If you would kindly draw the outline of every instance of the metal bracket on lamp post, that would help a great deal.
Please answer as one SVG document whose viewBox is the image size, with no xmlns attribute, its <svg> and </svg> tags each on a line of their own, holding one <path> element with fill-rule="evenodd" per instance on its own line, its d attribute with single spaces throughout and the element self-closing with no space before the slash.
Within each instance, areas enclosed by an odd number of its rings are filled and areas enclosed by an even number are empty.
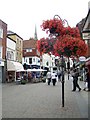
<svg viewBox="0 0 90 120">
<path fill-rule="evenodd" d="M 67 20 L 65 19 L 60 19 L 62 18 L 58 15 L 54 15 L 54 20 L 56 16 L 57 17 L 61 20 L 62 20 L 63 24 L 64 23 L 66 22 L 68 27 L 69 25 L 69 24 Z"/>
<path fill-rule="evenodd" d="M 56 16 L 61 20 L 63 21 L 59 15 L 54 15 L 54 20 Z"/>
</svg>

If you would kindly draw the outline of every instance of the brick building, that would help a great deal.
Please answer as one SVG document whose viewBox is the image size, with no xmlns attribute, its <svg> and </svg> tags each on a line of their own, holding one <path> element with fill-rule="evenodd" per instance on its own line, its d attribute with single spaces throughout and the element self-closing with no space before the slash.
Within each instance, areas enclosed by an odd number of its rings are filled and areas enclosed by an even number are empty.
<svg viewBox="0 0 90 120">
<path fill-rule="evenodd" d="M 28 39 L 30 40 L 24 40 L 23 43 L 23 60 L 22 61 L 23 65 L 26 64 L 28 65 L 26 66 L 33 68 L 33 67 L 37 68 L 40 67 L 40 62 L 39 51 L 38 53 L 36 44 L 37 40 L 33 39 Z"/>
<path fill-rule="evenodd" d="M 1 20 L 0 21 L 0 82 L 5 82 L 6 78 L 6 48 L 7 34 L 7 24 Z"/>
</svg>

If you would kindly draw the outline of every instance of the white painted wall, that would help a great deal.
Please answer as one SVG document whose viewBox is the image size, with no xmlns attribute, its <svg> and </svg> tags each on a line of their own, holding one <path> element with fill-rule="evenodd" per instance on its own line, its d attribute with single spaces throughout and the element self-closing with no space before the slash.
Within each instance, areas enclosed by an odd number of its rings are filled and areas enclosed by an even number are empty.
<svg viewBox="0 0 90 120">
<path fill-rule="evenodd" d="M 12 40 L 8 38 L 7 39 L 7 48 L 9 48 L 13 50 L 17 49 L 16 48 L 16 43 Z"/>
<path fill-rule="evenodd" d="M 53 55 L 49 56 L 51 55 L 45 54 L 44 53 L 42 60 L 43 58 L 43 62 L 42 63 L 44 67 L 52 68 L 51 69 L 52 72 L 54 65 L 55 67 L 55 56 Z M 48 61 L 48 65 L 47 67 L 47 63 Z"/>
<path fill-rule="evenodd" d="M 33 57 L 23 57 L 22 60 L 22 64 L 26 63 L 26 64 L 30 65 L 29 60 L 29 58 L 32 58 L 32 65 L 40 65 L 40 58 L 36 56 L 31 56 Z"/>
<path fill-rule="evenodd" d="M 7 59 L 12 60 L 14 60 L 15 62 L 16 58 L 16 43 L 12 40 L 8 38 L 7 39 L 7 48 L 6 53 Z"/>
<path fill-rule="evenodd" d="M 52 55 L 51 56 L 47 54 L 43 54 L 42 57 L 42 64 L 44 67 L 48 67 L 50 69 L 51 66 L 51 72 L 53 69 L 54 66 L 55 68 L 55 57 L 56 56 Z M 23 57 L 22 60 L 22 64 L 26 63 L 26 64 L 30 65 L 29 62 L 29 58 L 32 58 L 32 65 L 40 65 L 40 58 L 36 56 L 32 57 L 34 56 L 30 57 Z M 48 66 L 47 64 L 48 61 Z"/>
</svg>

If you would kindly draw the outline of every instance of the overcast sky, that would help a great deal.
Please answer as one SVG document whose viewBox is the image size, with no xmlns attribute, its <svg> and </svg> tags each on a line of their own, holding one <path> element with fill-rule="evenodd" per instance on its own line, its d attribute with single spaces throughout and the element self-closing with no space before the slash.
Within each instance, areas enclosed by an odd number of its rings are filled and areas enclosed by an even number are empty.
<svg viewBox="0 0 90 120">
<path fill-rule="evenodd" d="M 0 19 L 4 21 L 8 26 L 8 30 L 10 30 L 16 33 L 20 36 L 25 40 L 27 40 L 31 37 L 34 37 L 35 29 L 35 24 L 37 28 L 37 33 L 38 39 L 39 39 L 46 36 L 46 34 L 45 32 L 41 30 L 40 25 L 41 25 L 43 20 L 51 19 L 55 16 L 54 15 L 58 14 L 62 19 L 66 19 L 71 27 L 73 27 L 87 15 L 88 11 L 88 3 L 90 0 L 0 0 Z"/>
</svg>

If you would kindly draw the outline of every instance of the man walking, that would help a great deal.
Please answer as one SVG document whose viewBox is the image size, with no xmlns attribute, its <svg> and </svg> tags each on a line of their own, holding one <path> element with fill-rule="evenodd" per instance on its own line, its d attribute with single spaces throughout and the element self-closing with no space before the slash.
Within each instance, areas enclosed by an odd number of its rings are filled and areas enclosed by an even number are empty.
<svg viewBox="0 0 90 120">
<path fill-rule="evenodd" d="M 57 76 L 55 72 L 52 73 L 52 78 L 53 86 L 55 86 L 56 82 L 56 78 Z"/>
<path fill-rule="evenodd" d="M 50 85 L 51 79 L 51 72 L 49 70 L 47 74 L 48 85 Z"/>
<path fill-rule="evenodd" d="M 76 88 L 78 88 L 80 92 L 81 90 L 81 89 L 78 83 L 78 79 L 79 73 L 77 69 L 74 69 L 73 72 L 73 76 L 72 74 L 73 80 L 73 90 L 71 91 L 76 91 Z"/>
</svg>

